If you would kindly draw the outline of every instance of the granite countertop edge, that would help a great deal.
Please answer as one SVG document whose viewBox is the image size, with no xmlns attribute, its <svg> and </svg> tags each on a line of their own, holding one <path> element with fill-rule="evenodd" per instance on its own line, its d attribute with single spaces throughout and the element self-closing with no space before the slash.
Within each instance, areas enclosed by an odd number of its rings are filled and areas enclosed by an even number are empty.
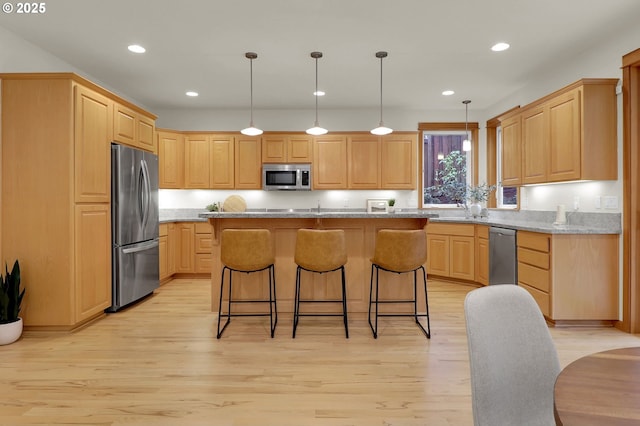
<svg viewBox="0 0 640 426">
<path fill-rule="evenodd" d="M 621 229 L 614 227 L 597 227 L 581 225 L 573 225 L 569 223 L 562 225 L 554 225 L 553 223 L 509 220 L 486 218 L 466 218 L 441 217 L 430 219 L 431 222 L 438 223 L 461 223 L 479 224 L 504 228 L 552 234 L 600 234 L 605 235 L 621 233 Z"/>
</svg>

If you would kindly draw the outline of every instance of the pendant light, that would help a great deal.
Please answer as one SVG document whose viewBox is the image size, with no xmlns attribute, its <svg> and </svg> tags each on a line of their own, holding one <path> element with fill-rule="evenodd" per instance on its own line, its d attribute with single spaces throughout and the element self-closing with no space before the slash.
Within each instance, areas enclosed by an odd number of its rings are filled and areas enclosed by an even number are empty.
<svg viewBox="0 0 640 426">
<path fill-rule="evenodd" d="M 471 151 L 471 138 L 469 137 L 468 128 L 468 104 L 472 101 L 468 100 L 464 100 L 462 104 L 465 104 L 465 138 L 463 141 L 462 146 L 462 150 L 465 151 Z"/>
<path fill-rule="evenodd" d="M 256 136 L 262 134 L 263 132 L 261 129 L 254 127 L 253 118 L 253 85 L 252 68 L 252 64 L 253 60 L 257 58 L 257 53 L 251 52 L 246 52 L 244 56 L 250 60 L 250 93 L 251 111 L 250 122 L 249 127 L 242 129 L 241 133 L 248 136 Z"/>
<path fill-rule="evenodd" d="M 318 115 L 318 58 L 321 58 L 323 56 L 322 52 L 311 52 L 310 56 L 315 60 L 315 93 L 314 91 L 315 99 L 315 121 L 314 126 L 306 130 L 306 133 L 312 135 L 316 136 L 326 134 L 328 130 L 319 126 Z"/>
<path fill-rule="evenodd" d="M 371 133 L 375 135 L 386 135 L 392 133 L 393 129 L 384 126 L 383 121 L 383 109 L 382 104 L 383 106 L 382 97 L 382 64 L 383 58 L 387 57 L 388 53 L 384 51 L 380 51 L 375 54 L 376 57 L 380 59 L 380 121 L 379 126 L 371 130 Z"/>
</svg>

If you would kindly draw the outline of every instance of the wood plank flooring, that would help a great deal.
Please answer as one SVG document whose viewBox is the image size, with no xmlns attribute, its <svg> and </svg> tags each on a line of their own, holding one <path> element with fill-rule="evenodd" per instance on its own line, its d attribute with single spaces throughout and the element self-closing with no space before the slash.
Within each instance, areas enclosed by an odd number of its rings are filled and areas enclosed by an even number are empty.
<svg viewBox="0 0 640 426">
<path fill-rule="evenodd" d="M 382 318 L 378 340 L 373 340 L 365 318 L 350 318 L 350 339 L 346 340 L 340 318 L 301 318 L 296 339 L 291 339 L 291 317 L 281 316 L 274 340 L 268 337 L 268 318 L 234 318 L 220 341 L 215 338 L 215 314 L 210 311 L 210 281 L 180 279 L 165 284 L 155 294 L 131 308 L 105 318 L 73 334 L 26 332 L 17 343 L 0 347 L 0 425 L 270 425 L 279 426 L 472 425 L 467 346 L 463 310 L 464 296 L 475 287 L 434 281 L 429 281 L 432 339 L 428 341 L 408 318 Z M 598 329 L 561 328 L 552 329 L 562 366 L 588 353 L 625 346 L 640 346 L 640 338 L 611 328 Z"/>
</svg>

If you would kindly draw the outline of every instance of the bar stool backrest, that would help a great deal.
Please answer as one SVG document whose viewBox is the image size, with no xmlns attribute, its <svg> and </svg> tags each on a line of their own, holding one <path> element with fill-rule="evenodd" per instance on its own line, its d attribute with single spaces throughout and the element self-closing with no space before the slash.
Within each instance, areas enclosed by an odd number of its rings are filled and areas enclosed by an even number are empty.
<svg viewBox="0 0 640 426">
<path fill-rule="evenodd" d="M 384 269 L 396 272 L 407 272 L 415 270 L 424 264 L 427 259 L 427 251 L 426 232 L 423 230 L 387 230 L 383 229 L 377 232 L 374 257 L 370 260 Z"/>
<path fill-rule="evenodd" d="M 221 260 L 224 265 L 231 269 L 242 271 L 256 271 L 266 268 L 275 262 L 271 232 L 266 229 L 224 229 L 221 234 Z"/>
<path fill-rule="evenodd" d="M 343 230 L 328 230 L 300 229 L 297 233 L 294 259 L 296 264 L 307 270 L 318 272 L 325 272 L 332 271 L 347 264 L 347 255 L 345 234 Z"/>
</svg>

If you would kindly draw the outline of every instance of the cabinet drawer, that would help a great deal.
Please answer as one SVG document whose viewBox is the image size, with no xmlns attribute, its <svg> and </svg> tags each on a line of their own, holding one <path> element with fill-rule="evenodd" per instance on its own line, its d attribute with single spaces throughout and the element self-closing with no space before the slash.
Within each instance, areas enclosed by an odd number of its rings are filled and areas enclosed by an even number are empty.
<svg viewBox="0 0 640 426">
<path fill-rule="evenodd" d="M 212 258 L 211 254 L 196 254 L 195 259 L 195 273 L 211 273 L 212 263 Z"/>
<path fill-rule="evenodd" d="M 524 231 L 519 231 L 517 234 L 517 244 L 519 247 L 523 247 L 544 252 L 550 252 L 550 235 L 547 234 L 535 233 Z"/>
<path fill-rule="evenodd" d="M 163 223 L 159 225 L 159 236 L 168 236 L 168 225 L 167 223 Z"/>
<path fill-rule="evenodd" d="M 525 248 L 519 247 L 517 251 L 518 261 L 524 263 L 543 269 L 548 270 L 550 265 L 549 257 L 549 253 L 532 250 Z"/>
<path fill-rule="evenodd" d="M 202 254 L 206 254 L 211 255 L 212 241 L 211 234 L 195 234 L 195 253 Z"/>
<path fill-rule="evenodd" d="M 549 294 L 541 291 L 535 288 L 528 286 L 525 284 L 520 284 L 523 289 L 527 290 L 531 294 L 538 305 L 543 315 L 550 318 L 550 299 Z"/>
<path fill-rule="evenodd" d="M 196 222 L 195 225 L 195 233 L 198 234 L 211 234 L 211 225 L 207 222 Z"/>
<path fill-rule="evenodd" d="M 476 225 L 476 236 L 480 238 L 488 239 L 489 237 L 489 228 L 488 226 L 480 225 Z"/>
<path fill-rule="evenodd" d="M 439 234 L 453 236 L 453 235 L 462 236 L 467 236 L 474 237 L 475 233 L 475 225 L 471 224 L 459 224 L 437 223 L 428 223 L 426 230 L 427 230 L 427 234 Z"/>
<path fill-rule="evenodd" d="M 548 293 L 550 289 L 550 274 L 548 270 L 542 269 L 519 262 L 518 265 L 518 282 L 538 289 Z"/>
</svg>

